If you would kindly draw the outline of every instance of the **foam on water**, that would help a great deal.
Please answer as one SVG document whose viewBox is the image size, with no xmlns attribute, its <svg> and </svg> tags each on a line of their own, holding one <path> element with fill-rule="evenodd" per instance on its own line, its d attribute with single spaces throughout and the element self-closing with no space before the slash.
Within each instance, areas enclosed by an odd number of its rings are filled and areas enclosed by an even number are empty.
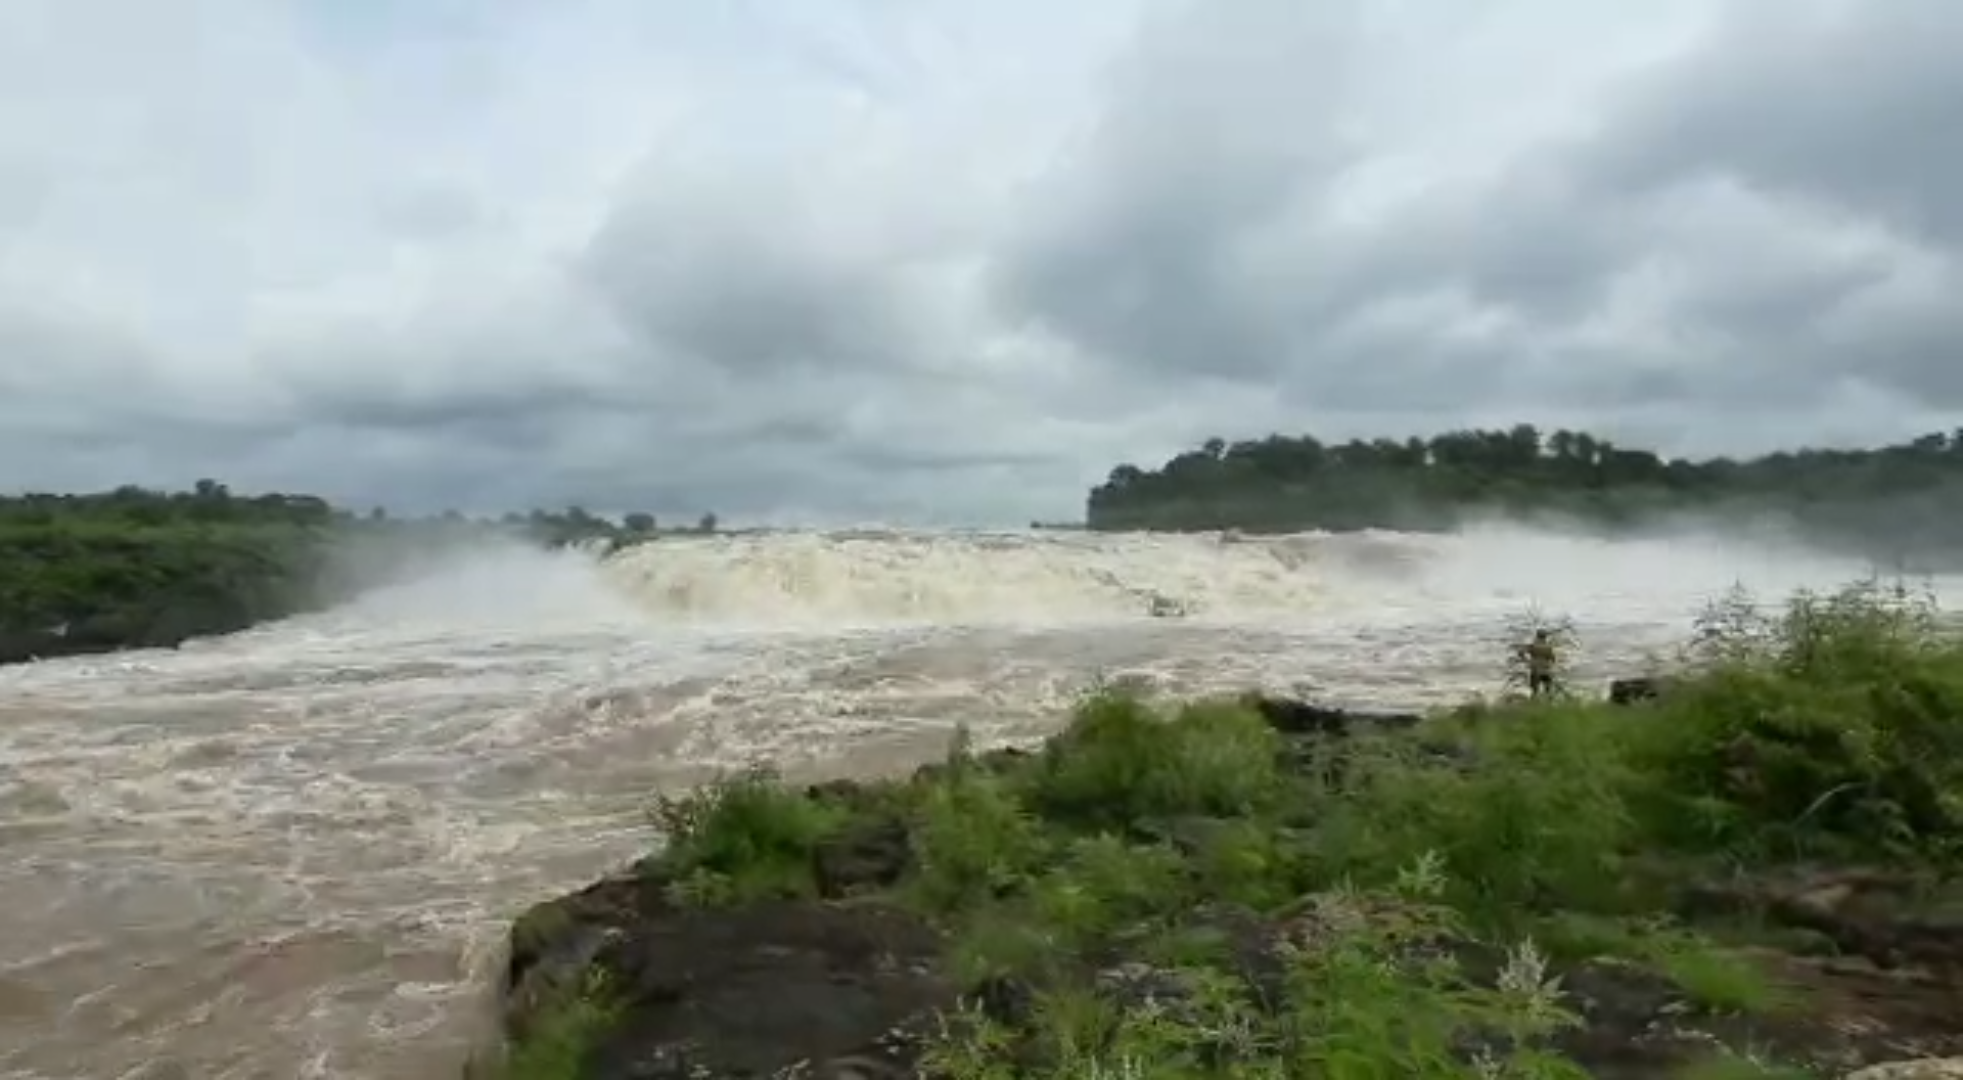
<svg viewBox="0 0 1963 1080">
<path fill-rule="evenodd" d="M 1270 538 L 920 533 L 764 534 L 662 540 L 600 564 L 581 554 L 485 549 L 334 611 L 184 648 L 0 669 L 0 997 L 0 1076 L 103 1079 L 167 1061 L 198 1077 L 426 1077 L 450 1075 L 488 1020 L 486 998 L 506 921 L 525 904 L 580 883 L 647 845 L 639 811 L 649 790 L 768 755 L 796 769 L 880 771 L 935 756 L 958 720 L 987 740 L 1039 736 L 1093 678 L 1124 677 L 1176 694 L 1260 685 L 1383 704 L 1430 704 L 1490 686 L 1505 619 L 1531 605 L 1580 620 L 1591 678 L 1677 640 L 1702 601 L 1739 580 L 1771 592 L 1846 581 L 1863 567 L 1757 542 L 1605 543 L 1489 528 L 1447 538 L 1378 534 Z M 1150 618 L 1159 599 L 1180 603 L 1191 618 Z"/>
</svg>

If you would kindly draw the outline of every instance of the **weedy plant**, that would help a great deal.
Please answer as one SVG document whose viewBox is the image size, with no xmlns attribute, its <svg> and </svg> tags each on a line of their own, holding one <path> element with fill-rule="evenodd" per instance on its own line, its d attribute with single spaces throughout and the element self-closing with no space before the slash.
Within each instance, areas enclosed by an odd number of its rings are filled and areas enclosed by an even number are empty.
<svg viewBox="0 0 1963 1080">
<path fill-rule="evenodd" d="M 597 969 L 589 969 L 576 989 L 538 1015 L 525 1037 L 509 1048 L 503 1060 L 490 1071 L 496 1080 L 579 1080 L 585 1074 L 587 1052 L 594 1042 L 618 1017 L 619 1004 L 605 975 Z"/>
<path fill-rule="evenodd" d="M 949 975 L 969 988 L 1020 986 L 1023 1007 L 1006 1012 L 997 993 L 950 1011 L 922 1066 L 940 1080 L 1127 1078 L 1567 1078 L 1586 1074 L 1556 1050 L 1560 1031 L 1574 1024 L 1555 966 L 1607 954 L 1674 980 L 1686 1000 L 1707 1011 L 1757 1013 L 1794 1007 L 1792 995 L 1743 954 L 1662 915 L 1655 874 L 1841 856 L 1956 869 L 1963 814 L 1963 652 L 1923 593 L 1869 582 L 1763 609 L 1741 590 L 1722 596 L 1701 619 L 1669 693 L 1634 710 L 1574 699 L 1493 705 L 1474 722 L 1441 715 L 1407 736 L 1356 732 L 1336 746 L 1342 769 L 1303 768 L 1299 750 L 1236 701 L 1159 708 L 1111 688 L 1087 698 L 1041 752 L 1007 764 L 977 760 L 964 733 L 932 776 L 874 786 L 850 808 L 785 789 L 765 770 L 737 774 L 654 808 L 669 847 L 657 862 L 682 901 L 713 904 L 813 893 L 813 852 L 864 812 L 905 822 L 911 866 L 891 896 L 949 931 Z M 1572 622 L 1531 613 L 1507 627 L 1512 642 L 1548 628 L 1570 662 L 1578 645 Z M 1778 1064 L 1745 1053 L 1713 1056 L 1708 1075 L 1785 1075 Z"/>
<path fill-rule="evenodd" d="M 776 897 L 810 896 L 814 891 L 813 855 L 817 845 L 843 825 L 848 813 L 783 785 L 779 774 L 770 766 L 755 766 L 740 773 L 721 777 L 678 796 L 659 792 L 648 813 L 667 845 L 660 864 L 673 876 L 675 897 L 690 903 L 712 905 Z"/>
</svg>

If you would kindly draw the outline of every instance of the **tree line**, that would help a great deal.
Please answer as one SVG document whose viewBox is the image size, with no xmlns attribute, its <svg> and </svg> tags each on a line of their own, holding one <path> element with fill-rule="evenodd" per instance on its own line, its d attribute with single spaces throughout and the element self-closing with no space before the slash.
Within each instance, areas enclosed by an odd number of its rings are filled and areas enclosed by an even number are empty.
<svg viewBox="0 0 1963 1080">
<path fill-rule="evenodd" d="M 454 512 L 412 518 L 337 507 L 316 496 L 290 493 L 238 494 L 209 478 L 182 492 L 128 486 L 92 494 L 31 493 L 0 497 L 0 663 L 139 647 L 173 647 L 190 638 L 232 632 L 341 600 L 380 571 L 460 542 L 493 537 L 551 548 L 592 545 L 611 549 L 677 533 L 714 532 L 719 522 L 709 513 L 687 529 L 663 529 L 650 513 L 629 513 L 616 521 L 578 507 L 477 519 Z"/>
<path fill-rule="evenodd" d="M 1214 438 L 1151 469 L 1122 463 L 1088 494 L 1087 526 L 1099 530 L 1244 531 L 1355 530 L 1369 528 L 1444 530 L 1478 515 L 1556 515 L 1609 528 L 1635 528 L 1677 513 L 1717 510 L 1774 514 L 1834 536 L 1883 535 L 1924 548 L 1963 542 L 1963 462 L 1963 430 L 1933 433 L 1892 445 L 1854 449 L 1798 448 L 1750 458 L 1672 458 L 1584 431 L 1542 429 L 1525 423 L 1505 429 L 1456 430 L 1424 437 L 1324 441 L 1310 434 L 1230 442 Z M 1886 521 L 1876 521 L 1873 509 L 1887 506 Z"/>
</svg>

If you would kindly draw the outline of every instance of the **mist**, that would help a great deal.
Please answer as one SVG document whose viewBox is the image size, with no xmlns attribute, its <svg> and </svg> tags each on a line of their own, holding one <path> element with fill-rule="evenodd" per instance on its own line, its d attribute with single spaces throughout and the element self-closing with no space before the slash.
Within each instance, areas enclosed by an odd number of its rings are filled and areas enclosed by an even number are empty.
<svg viewBox="0 0 1963 1080">
<path fill-rule="evenodd" d="M 575 547 L 550 549 L 516 539 L 483 533 L 459 537 L 359 540 L 333 552 L 334 585 L 340 602 L 332 608 L 341 617 L 381 623 L 480 628 L 505 626 L 589 624 L 609 626 L 645 622 L 648 616 L 605 578 L 600 551 Z"/>
<path fill-rule="evenodd" d="M 1951 485 L 1932 491 L 1879 495 L 1855 500 L 1814 500 L 1795 507 L 1790 500 L 1737 498 L 1706 507 L 1641 512 L 1629 520 L 1610 525 L 1549 511 L 1515 514 L 1474 512 L 1460 517 L 1460 531 L 1507 527 L 1559 536 L 1642 544 L 1659 543 L 1713 544 L 1783 559 L 1828 559 L 1854 566 L 1856 577 L 1871 574 L 1914 577 L 1963 572 L 1963 485 Z"/>
</svg>

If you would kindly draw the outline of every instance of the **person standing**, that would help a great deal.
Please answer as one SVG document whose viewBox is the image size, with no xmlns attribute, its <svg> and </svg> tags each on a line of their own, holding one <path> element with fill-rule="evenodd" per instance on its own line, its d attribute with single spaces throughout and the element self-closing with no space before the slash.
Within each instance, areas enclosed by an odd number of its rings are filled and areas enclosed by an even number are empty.
<svg viewBox="0 0 1963 1080">
<path fill-rule="evenodd" d="M 1545 629 L 1537 629 L 1531 641 L 1518 647 L 1519 654 L 1527 666 L 1527 683 L 1530 697 L 1539 698 L 1552 695 L 1554 688 L 1554 674 L 1558 658 L 1556 647 L 1549 632 Z"/>
</svg>

